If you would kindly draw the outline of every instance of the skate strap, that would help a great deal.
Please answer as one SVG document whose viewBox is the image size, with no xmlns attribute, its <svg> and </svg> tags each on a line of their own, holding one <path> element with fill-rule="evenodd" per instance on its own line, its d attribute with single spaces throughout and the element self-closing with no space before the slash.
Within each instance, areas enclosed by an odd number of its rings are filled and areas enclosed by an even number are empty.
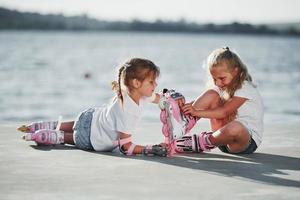
<svg viewBox="0 0 300 200">
<path fill-rule="evenodd" d="M 206 134 L 205 136 L 205 133 L 201 133 L 199 136 L 199 145 L 202 151 L 209 151 L 209 149 L 207 149 L 205 143 L 206 143 L 205 138 Z"/>
<path fill-rule="evenodd" d="M 119 141 L 119 145 L 122 146 L 125 144 L 126 144 L 132 141 L 131 136 L 123 139 L 121 139 L 117 140 Z"/>
<path fill-rule="evenodd" d="M 133 152 L 136 146 L 136 145 L 132 143 L 128 150 L 127 149 L 126 155 L 133 155 Z"/>
<path fill-rule="evenodd" d="M 208 144 L 207 138 L 211 133 L 204 132 L 200 134 L 199 137 L 199 144 L 200 148 L 204 151 L 210 151 L 213 147 L 214 149 L 214 146 L 210 144 Z"/>
</svg>

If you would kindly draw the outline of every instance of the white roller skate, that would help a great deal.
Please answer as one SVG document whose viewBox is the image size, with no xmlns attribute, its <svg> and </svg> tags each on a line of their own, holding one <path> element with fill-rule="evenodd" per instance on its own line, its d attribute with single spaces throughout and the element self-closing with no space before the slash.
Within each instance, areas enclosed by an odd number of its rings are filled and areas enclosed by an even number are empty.
<svg viewBox="0 0 300 200">
<path fill-rule="evenodd" d="M 21 131 L 22 132 L 29 133 L 33 133 L 37 131 L 37 130 L 46 129 L 53 130 L 57 130 L 59 129 L 62 117 L 59 117 L 58 121 L 44 121 L 34 122 L 30 124 L 26 125 L 24 125 L 20 126 L 17 130 Z"/>
<path fill-rule="evenodd" d="M 162 131 L 165 137 L 164 143 L 169 144 L 170 146 L 169 156 L 170 156 L 177 152 L 175 152 L 174 140 L 175 140 L 187 134 L 193 128 L 197 121 L 197 118 L 190 115 L 184 115 L 181 111 L 177 102 L 177 100 L 184 98 L 184 96 L 174 90 L 170 90 L 164 89 L 161 96 L 160 103 L 159 101 L 159 106 L 161 110 L 160 119 L 163 124 Z"/>
<path fill-rule="evenodd" d="M 213 132 L 206 133 L 208 132 L 203 132 L 203 133 L 191 135 L 187 135 L 180 137 L 182 138 L 175 139 L 174 143 L 175 151 L 179 153 L 192 152 L 206 152 L 216 147 L 214 145 L 210 144 L 209 139 L 209 135 L 213 134 L 211 133 Z"/>
<path fill-rule="evenodd" d="M 39 145 L 51 145 L 60 144 L 64 143 L 64 133 L 63 131 L 44 129 L 37 130 L 37 131 L 33 133 L 26 133 L 23 139 L 27 141 L 34 141 Z"/>
</svg>

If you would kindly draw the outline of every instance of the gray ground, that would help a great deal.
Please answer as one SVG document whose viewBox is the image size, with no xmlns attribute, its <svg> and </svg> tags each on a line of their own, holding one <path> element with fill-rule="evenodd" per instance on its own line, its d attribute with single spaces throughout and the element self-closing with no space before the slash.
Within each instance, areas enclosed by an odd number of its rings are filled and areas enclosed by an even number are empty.
<svg viewBox="0 0 300 200">
<path fill-rule="evenodd" d="M 271 124 L 266 127 L 263 144 L 255 154 L 244 156 L 236 156 L 225 154 L 216 149 L 208 153 L 180 155 L 170 158 L 145 157 L 141 156 L 127 157 L 114 153 L 100 153 L 77 150 L 71 146 L 39 147 L 32 142 L 26 142 L 20 139 L 22 134 L 16 131 L 16 125 L 2 125 L 0 131 L 1 138 L 0 143 L 0 199 L 6 200 L 23 199 L 92 199 L 165 199 L 240 199 L 289 199 L 300 199 L 300 126 L 298 122 L 293 124 Z M 161 125 L 157 124 L 145 124 L 139 135 L 135 137 L 136 143 L 158 143 L 162 140 Z M 195 132 L 202 128 L 196 127 Z"/>
</svg>

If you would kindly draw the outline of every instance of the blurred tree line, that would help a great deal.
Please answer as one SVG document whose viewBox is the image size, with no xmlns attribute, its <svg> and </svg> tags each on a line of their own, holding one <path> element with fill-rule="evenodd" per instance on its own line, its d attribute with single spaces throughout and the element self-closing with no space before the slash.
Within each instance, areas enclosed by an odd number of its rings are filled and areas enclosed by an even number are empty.
<svg viewBox="0 0 300 200">
<path fill-rule="evenodd" d="M 0 30 L 75 30 L 84 30 L 107 31 L 132 31 L 175 32 L 198 33 L 229 33 L 252 34 L 292 35 L 296 36 L 300 36 L 300 32 L 298 29 L 291 27 L 280 30 L 271 27 L 267 25 L 254 25 L 236 22 L 229 24 L 214 24 L 210 23 L 206 24 L 201 24 L 188 22 L 183 19 L 178 21 L 169 21 L 157 20 L 154 22 L 147 22 L 139 20 L 134 20 L 130 22 L 120 21 L 109 21 L 99 20 L 91 18 L 86 15 L 67 17 L 61 14 L 53 15 L 44 15 L 37 13 L 21 12 L 0 7 Z"/>
</svg>

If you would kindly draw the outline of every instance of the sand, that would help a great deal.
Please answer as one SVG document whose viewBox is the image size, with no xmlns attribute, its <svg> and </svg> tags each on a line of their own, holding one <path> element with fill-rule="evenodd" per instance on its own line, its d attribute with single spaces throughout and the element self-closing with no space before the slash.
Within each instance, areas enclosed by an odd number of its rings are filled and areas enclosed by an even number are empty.
<svg viewBox="0 0 300 200">
<path fill-rule="evenodd" d="M 18 124 L 0 125 L 0 199 L 6 200 L 25 199 L 70 199 L 74 200 L 81 199 L 131 199 L 170 199 L 174 200 L 179 199 L 241 199 L 245 200 L 272 199 L 300 200 L 300 123 L 295 122 L 287 124 L 270 124 L 266 125 L 263 142 L 255 154 L 243 156 L 225 154 L 216 149 L 208 153 L 179 155 L 171 158 L 148 157 L 138 156 L 128 157 L 115 153 L 105 153 L 89 152 L 76 149 L 71 146 L 41 147 L 37 146 L 32 142 L 26 142 L 21 139 L 22 134 L 16 131 Z M 135 142 L 143 144 L 158 143 L 162 140 L 161 123 L 144 123 L 141 129 L 141 133 L 134 138 Z M 201 123 L 192 131 L 196 132 L 207 129 L 207 125 Z"/>
</svg>

